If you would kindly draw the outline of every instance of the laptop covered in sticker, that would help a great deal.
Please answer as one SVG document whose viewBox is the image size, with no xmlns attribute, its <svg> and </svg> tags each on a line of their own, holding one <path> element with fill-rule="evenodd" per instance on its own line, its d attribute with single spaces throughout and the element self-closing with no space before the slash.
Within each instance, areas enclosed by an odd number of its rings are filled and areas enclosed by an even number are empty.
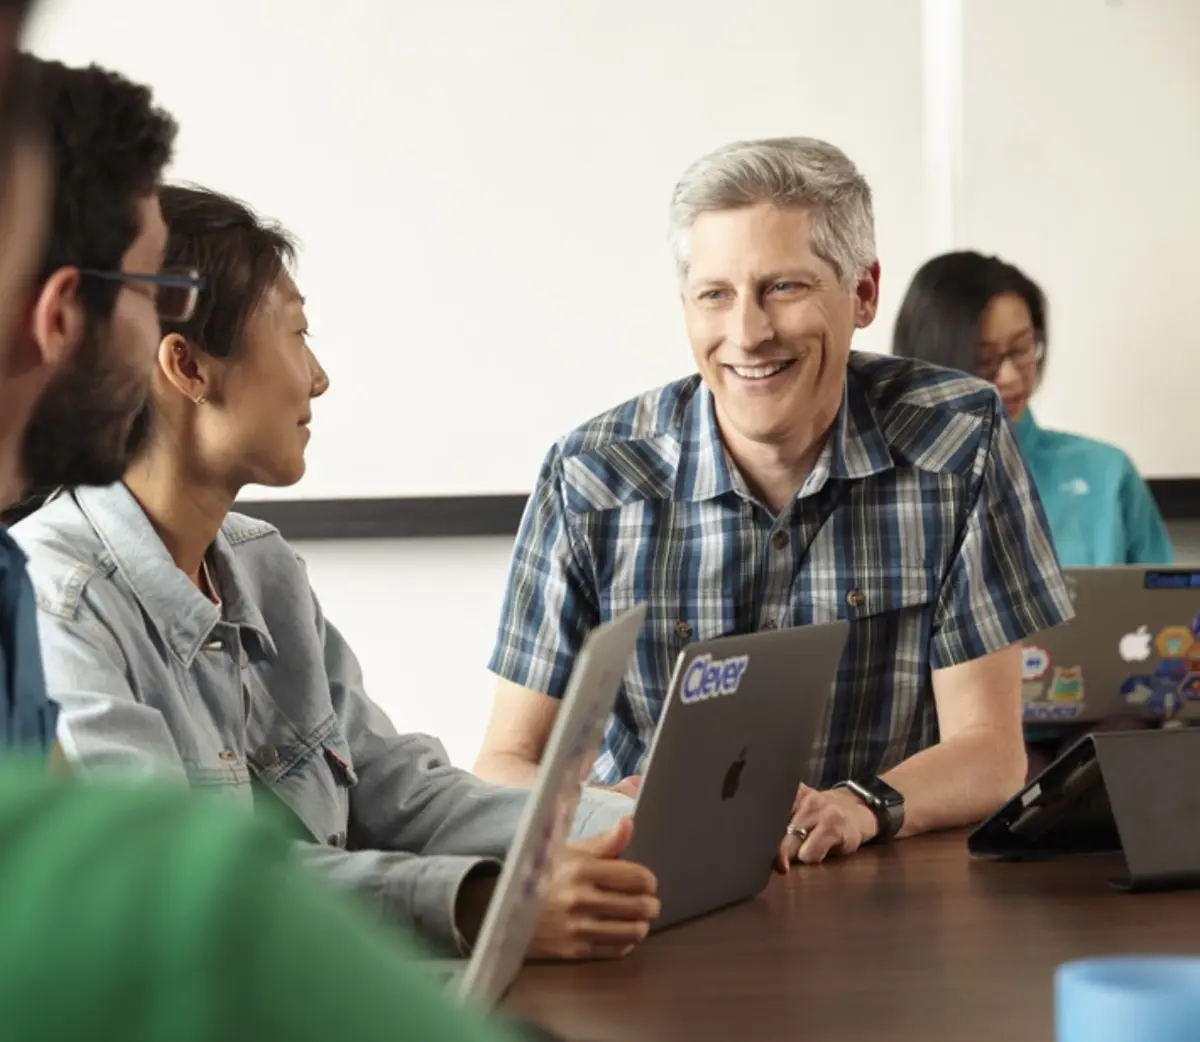
<svg viewBox="0 0 1200 1042">
<path fill-rule="evenodd" d="M 1074 619 L 1042 632 L 1024 642 L 1022 678 L 1023 711 L 1026 725 L 1088 723 L 1120 715 L 1155 720 L 1200 719 L 1200 569 L 1169 567 L 1115 566 L 1064 570 L 1076 612 Z"/>
</svg>

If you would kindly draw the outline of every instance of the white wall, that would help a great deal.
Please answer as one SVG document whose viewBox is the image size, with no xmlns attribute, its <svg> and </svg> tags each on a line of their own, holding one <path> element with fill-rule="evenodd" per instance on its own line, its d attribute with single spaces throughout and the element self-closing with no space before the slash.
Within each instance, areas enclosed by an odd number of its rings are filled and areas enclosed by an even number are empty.
<svg viewBox="0 0 1200 1042">
<path fill-rule="evenodd" d="M 446 0 L 339 0 L 335 10 L 310 0 L 205 0 L 195 9 L 160 0 L 46 0 L 29 35 L 36 50 L 74 62 L 99 61 L 151 85 L 182 127 L 171 176 L 234 193 L 295 230 L 304 245 L 298 273 L 318 354 L 331 376 L 332 391 L 316 405 L 307 476 L 297 488 L 259 493 L 310 498 L 528 492 L 550 441 L 591 414 L 690 371 L 666 240 L 666 210 L 674 183 L 691 159 L 734 138 L 803 133 L 835 140 L 859 163 L 877 192 L 878 238 L 887 269 L 879 324 L 861 342 L 883 349 L 901 290 L 925 252 L 920 0 Z"/>
<path fill-rule="evenodd" d="M 1195 0 L 966 0 L 963 5 L 963 245 L 1003 255 L 1028 271 L 1049 294 L 1050 365 L 1035 408 L 1045 422 L 1121 444 L 1149 477 L 1200 474 L 1194 418 L 1200 345 L 1200 259 L 1195 244 L 1200 231 L 1200 3 Z"/>
<path fill-rule="evenodd" d="M 363 667 L 367 691 L 402 731 L 423 731 L 441 737 L 453 761 L 469 768 L 478 752 L 491 703 L 492 678 L 486 671 L 499 614 L 512 539 L 482 539 L 329 541 L 297 544 L 325 613 L 349 641 Z"/>
</svg>

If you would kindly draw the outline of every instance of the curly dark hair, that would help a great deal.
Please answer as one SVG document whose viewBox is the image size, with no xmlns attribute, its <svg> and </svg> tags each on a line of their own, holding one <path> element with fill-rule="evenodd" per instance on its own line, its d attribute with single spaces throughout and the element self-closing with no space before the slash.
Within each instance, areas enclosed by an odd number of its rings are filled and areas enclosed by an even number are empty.
<svg viewBox="0 0 1200 1042">
<path fill-rule="evenodd" d="M 18 56 L 13 75 L 49 139 L 53 160 L 53 211 L 40 276 L 43 281 L 58 269 L 69 266 L 115 270 L 139 233 L 138 200 L 156 191 L 173 151 L 178 126 L 170 115 L 153 104 L 150 89 L 95 65 L 75 69 L 22 52 Z M 108 281 L 85 280 L 81 285 L 81 298 L 92 317 L 108 318 L 120 287 Z"/>
<path fill-rule="evenodd" d="M 53 204 L 39 282 L 66 266 L 116 271 L 141 230 L 140 201 L 156 193 L 173 150 L 178 127 L 170 115 L 153 104 L 150 89 L 100 67 L 73 68 L 22 52 L 14 60 L 12 85 L 51 148 Z M 105 330 L 121 286 L 106 279 L 82 279 L 78 293 L 89 320 L 70 362 L 58 371 L 39 399 L 22 441 L 21 464 L 27 494 L 19 504 L 0 513 L 0 522 L 11 524 L 35 509 L 55 487 L 79 484 L 101 484 L 118 479 L 133 448 L 134 436 L 144 437 L 146 424 L 137 422 L 149 389 L 132 383 L 126 366 L 108 349 Z"/>
</svg>

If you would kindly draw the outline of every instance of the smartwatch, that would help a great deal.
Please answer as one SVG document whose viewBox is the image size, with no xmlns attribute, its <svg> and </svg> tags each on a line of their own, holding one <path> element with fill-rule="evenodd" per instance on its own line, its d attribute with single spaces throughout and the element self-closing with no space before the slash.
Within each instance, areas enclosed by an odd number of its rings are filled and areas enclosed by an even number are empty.
<svg viewBox="0 0 1200 1042">
<path fill-rule="evenodd" d="M 881 842 L 889 841 L 898 833 L 904 823 L 904 796 L 877 776 L 864 781 L 849 780 L 838 783 L 833 788 L 845 788 L 856 796 L 871 810 L 877 821 L 878 829 L 875 840 Z"/>
</svg>

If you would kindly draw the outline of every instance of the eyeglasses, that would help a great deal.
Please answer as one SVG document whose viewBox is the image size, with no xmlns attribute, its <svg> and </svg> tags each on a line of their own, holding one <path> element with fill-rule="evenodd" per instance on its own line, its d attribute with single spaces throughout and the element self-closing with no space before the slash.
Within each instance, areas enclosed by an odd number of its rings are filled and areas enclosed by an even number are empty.
<svg viewBox="0 0 1200 1042">
<path fill-rule="evenodd" d="M 81 274 L 89 277 L 124 283 L 130 283 L 155 287 L 153 296 L 160 319 L 173 322 L 185 322 L 193 316 L 200 292 L 205 286 L 205 279 L 197 269 L 180 268 L 165 270 L 156 274 L 90 269 L 81 269 Z"/>
<path fill-rule="evenodd" d="M 1039 341 L 1028 341 L 979 358 L 976 363 L 974 371 L 976 376 L 990 382 L 994 382 L 1006 360 L 1012 362 L 1019 370 L 1041 363 L 1044 357 L 1044 344 Z"/>
</svg>

